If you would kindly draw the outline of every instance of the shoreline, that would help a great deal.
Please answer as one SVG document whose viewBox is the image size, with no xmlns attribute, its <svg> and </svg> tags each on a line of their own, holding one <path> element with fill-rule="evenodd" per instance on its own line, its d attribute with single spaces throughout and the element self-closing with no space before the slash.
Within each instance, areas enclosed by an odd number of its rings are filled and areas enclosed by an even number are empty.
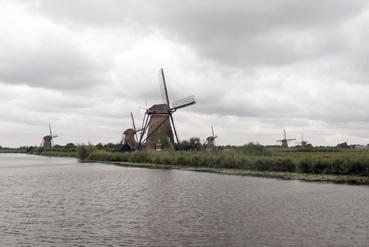
<svg viewBox="0 0 369 247">
<path fill-rule="evenodd" d="M 201 172 L 221 174 L 225 175 L 246 176 L 259 177 L 280 179 L 285 180 L 298 180 L 306 182 L 332 183 L 337 184 L 364 185 L 369 185 L 369 177 L 364 176 L 342 175 L 330 175 L 302 173 L 286 172 L 261 171 L 257 171 L 241 169 L 220 168 L 202 167 L 196 167 L 173 165 L 156 164 L 148 163 L 119 162 L 116 161 L 104 161 L 84 160 L 79 163 L 100 163 L 113 165 L 125 167 L 144 168 L 151 169 L 160 169 L 175 170 L 188 171 Z"/>
<path fill-rule="evenodd" d="M 46 152 L 48 153 L 34 154 L 32 155 L 38 155 L 46 157 L 65 157 L 76 158 L 81 163 L 100 163 L 120 166 L 125 167 L 129 167 L 153 169 L 169 169 L 187 171 L 201 172 L 214 173 L 226 175 L 248 176 L 280 179 L 287 180 L 298 180 L 308 182 L 330 183 L 339 184 L 364 185 L 369 185 L 369 176 L 353 175 L 347 175 L 321 174 L 299 172 L 279 171 L 260 171 L 247 169 L 233 168 L 218 168 L 206 166 L 177 165 L 141 162 L 119 161 L 97 160 L 85 159 L 87 160 L 82 160 L 76 157 L 76 153 L 69 153 Z"/>
</svg>

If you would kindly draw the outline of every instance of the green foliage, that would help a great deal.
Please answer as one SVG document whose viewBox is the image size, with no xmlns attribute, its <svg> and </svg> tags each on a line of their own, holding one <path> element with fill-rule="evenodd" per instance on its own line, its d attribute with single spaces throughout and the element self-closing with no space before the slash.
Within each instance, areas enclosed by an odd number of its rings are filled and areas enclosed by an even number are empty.
<svg viewBox="0 0 369 247">
<path fill-rule="evenodd" d="M 203 145 L 201 143 L 200 138 L 194 137 L 193 137 L 188 140 L 185 140 L 180 143 L 180 150 L 185 151 L 200 151 L 204 149 Z"/>
<path fill-rule="evenodd" d="M 297 163 L 296 171 L 302 173 L 311 173 L 312 171 L 312 161 L 309 159 L 305 159 L 301 160 L 301 161 Z"/>
<path fill-rule="evenodd" d="M 246 154 L 264 155 L 267 155 L 269 153 L 265 147 L 264 146 L 257 143 L 257 144 L 251 142 L 241 147 L 241 151 Z"/>
<path fill-rule="evenodd" d="M 209 152 L 204 150 L 199 138 L 193 138 L 182 143 L 182 151 L 173 152 L 169 151 L 153 152 L 146 152 L 142 151 L 129 153 L 115 152 L 110 151 L 114 148 L 114 144 L 84 145 L 76 146 L 72 143 L 47 150 L 37 147 L 27 148 L 28 153 L 52 156 L 77 157 L 81 160 L 121 162 L 163 164 L 162 165 L 174 166 L 214 168 L 241 169 L 257 171 L 290 172 L 320 174 L 346 175 L 369 176 L 369 151 L 357 151 L 350 149 L 327 149 L 296 152 L 292 150 L 287 150 L 273 149 L 272 151 L 259 144 L 250 143 L 241 147 L 235 147 L 229 146 L 220 148 L 215 152 Z"/>
<path fill-rule="evenodd" d="M 43 156 L 56 157 L 71 157 L 78 158 L 77 152 L 68 152 L 52 151 L 45 151 L 39 154 Z"/>
<path fill-rule="evenodd" d="M 81 145 L 77 147 L 77 157 L 82 160 L 86 160 L 89 155 L 97 149 L 92 145 Z"/>
</svg>

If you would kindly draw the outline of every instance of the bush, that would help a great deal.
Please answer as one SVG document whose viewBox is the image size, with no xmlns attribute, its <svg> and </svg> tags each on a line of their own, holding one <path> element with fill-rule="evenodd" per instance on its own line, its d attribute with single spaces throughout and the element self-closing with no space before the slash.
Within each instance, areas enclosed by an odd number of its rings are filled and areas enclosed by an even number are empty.
<svg viewBox="0 0 369 247">
<path fill-rule="evenodd" d="M 320 174 L 327 170 L 329 166 L 329 163 L 327 161 L 323 160 L 318 160 L 314 162 L 312 166 L 312 173 L 316 174 Z"/>
<path fill-rule="evenodd" d="M 86 160 L 89 156 L 89 155 L 95 151 L 95 147 L 91 145 L 81 145 L 77 147 L 77 154 L 78 158 L 82 160 Z"/>
<path fill-rule="evenodd" d="M 297 164 L 296 171 L 302 173 L 311 173 L 312 171 L 312 161 L 309 159 L 304 159 L 302 160 Z"/>
<path fill-rule="evenodd" d="M 148 153 L 142 152 L 135 152 L 130 154 L 129 153 L 128 161 L 136 163 L 142 163 L 149 162 L 150 160 Z"/>
<path fill-rule="evenodd" d="M 272 164 L 270 168 L 270 170 L 274 171 L 291 172 L 295 171 L 296 169 L 295 165 L 293 163 L 290 159 L 277 159 L 277 161 L 276 162 L 272 162 Z"/>
</svg>

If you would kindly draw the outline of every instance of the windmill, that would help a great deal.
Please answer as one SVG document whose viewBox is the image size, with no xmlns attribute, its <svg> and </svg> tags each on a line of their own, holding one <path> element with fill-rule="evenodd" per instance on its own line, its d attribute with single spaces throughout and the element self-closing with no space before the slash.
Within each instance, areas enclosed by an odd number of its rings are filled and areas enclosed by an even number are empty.
<svg viewBox="0 0 369 247">
<path fill-rule="evenodd" d="M 212 134 L 212 136 L 207 137 L 206 142 L 206 144 L 207 148 L 211 149 L 215 147 L 216 146 L 215 139 L 219 137 L 218 136 L 214 134 L 214 130 L 213 126 L 211 126 Z"/>
<path fill-rule="evenodd" d="M 52 148 L 54 145 L 53 139 L 58 137 L 57 135 L 53 135 L 52 133 L 51 124 L 49 124 L 49 135 L 44 136 L 40 146 L 44 148 Z"/>
<path fill-rule="evenodd" d="M 159 80 L 162 94 L 163 102 L 162 104 L 156 104 L 147 109 L 143 119 L 142 130 L 138 144 L 139 149 L 144 144 L 146 150 L 159 150 L 167 144 L 173 149 L 174 143 L 174 138 L 178 145 L 179 143 L 178 134 L 174 123 L 173 116 L 174 112 L 182 108 L 192 105 L 196 103 L 194 96 L 189 96 L 185 98 L 175 101 L 172 104 L 170 101 L 164 73 L 164 70 L 161 68 L 159 72 Z"/>
<path fill-rule="evenodd" d="M 132 151 L 136 149 L 137 147 L 138 142 L 137 141 L 137 133 L 141 131 L 141 129 L 137 130 L 136 127 L 132 111 L 130 114 L 131 116 L 132 124 L 132 128 L 126 129 L 123 133 L 123 135 L 120 144 L 120 150 L 128 151 Z"/>
<path fill-rule="evenodd" d="M 310 146 L 310 144 L 308 141 L 304 140 L 303 134 L 301 134 L 301 141 L 300 142 L 296 142 L 300 145 L 301 145 L 302 148 L 306 148 L 309 144 Z"/>
<path fill-rule="evenodd" d="M 282 148 L 288 148 L 288 142 L 296 140 L 297 139 L 287 139 L 286 130 L 284 130 L 284 139 L 278 140 L 277 141 L 277 142 L 281 142 L 282 146 L 281 144 Z"/>
</svg>

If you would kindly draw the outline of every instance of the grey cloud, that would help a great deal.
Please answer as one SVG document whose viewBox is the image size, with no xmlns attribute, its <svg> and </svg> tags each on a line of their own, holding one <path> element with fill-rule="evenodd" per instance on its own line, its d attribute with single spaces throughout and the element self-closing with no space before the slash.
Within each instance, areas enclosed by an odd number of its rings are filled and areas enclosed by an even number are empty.
<svg viewBox="0 0 369 247">
<path fill-rule="evenodd" d="M 37 9 L 56 21 L 63 21 L 70 24 L 77 23 L 96 26 L 122 28 L 128 25 L 138 25 L 139 28 L 148 32 L 153 28 L 158 30 L 170 39 L 180 41 L 193 48 L 201 55 L 226 65 L 243 67 L 261 65 L 283 65 L 306 59 L 312 59 L 324 53 L 333 51 L 325 48 L 335 46 L 334 42 L 339 42 L 339 37 L 329 37 L 329 33 L 343 25 L 348 21 L 363 12 L 367 6 L 367 2 L 360 0 L 350 1 L 338 0 L 325 0 L 318 3 L 306 1 L 279 0 L 275 1 L 242 1 L 238 0 L 226 1 L 188 1 L 179 3 L 175 1 L 163 0 L 154 2 L 141 0 L 135 1 L 112 1 L 41 1 Z"/>
<path fill-rule="evenodd" d="M 366 47 L 368 12 L 366 1 L 323 0 L 318 2 L 284 0 L 272 1 L 190 1 L 182 2 L 165 0 L 157 1 L 100 1 L 96 0 L 86 1 L 25 1 L 0 1 L 13 12 L 3 13 L 2 36 L 0 40 L 0 110 L 1 116 L 0 125 L 17 134 L 21 123 L 34 131 L 50 122 L 55 122 L 61 137 L 60 142 L 118 141 L 123 128 L 130 125 L 129 112 L 133 111 L 139 120 L 143 116 L 139 106 L 145 107 L 145 97 L 149 105 L 161 102 L 157 71 L 161 66 L 165 67 L 172 101 L 194 93 L 199 104 L 175 113 L 180 135 L 184 137 L 207 135 L 208 125 L 215 124 L 223 144 L 232 143 L 241 144 L 251 140 L 269 144 L 280 138 L 281 131 L 285 128 L 295 137 L 305 130 L 314 142 L 333 144 L 351 133 L 358 140 L 365 142 L 365 124 L 369 122 L 366 110 L 369 97 L 367 69 L 369 52 Z M 41 130 L 36 134 L 27 134 L 38 140 Z M 2 131 L 1 138 L 8 136 Z"/>
</svg>

